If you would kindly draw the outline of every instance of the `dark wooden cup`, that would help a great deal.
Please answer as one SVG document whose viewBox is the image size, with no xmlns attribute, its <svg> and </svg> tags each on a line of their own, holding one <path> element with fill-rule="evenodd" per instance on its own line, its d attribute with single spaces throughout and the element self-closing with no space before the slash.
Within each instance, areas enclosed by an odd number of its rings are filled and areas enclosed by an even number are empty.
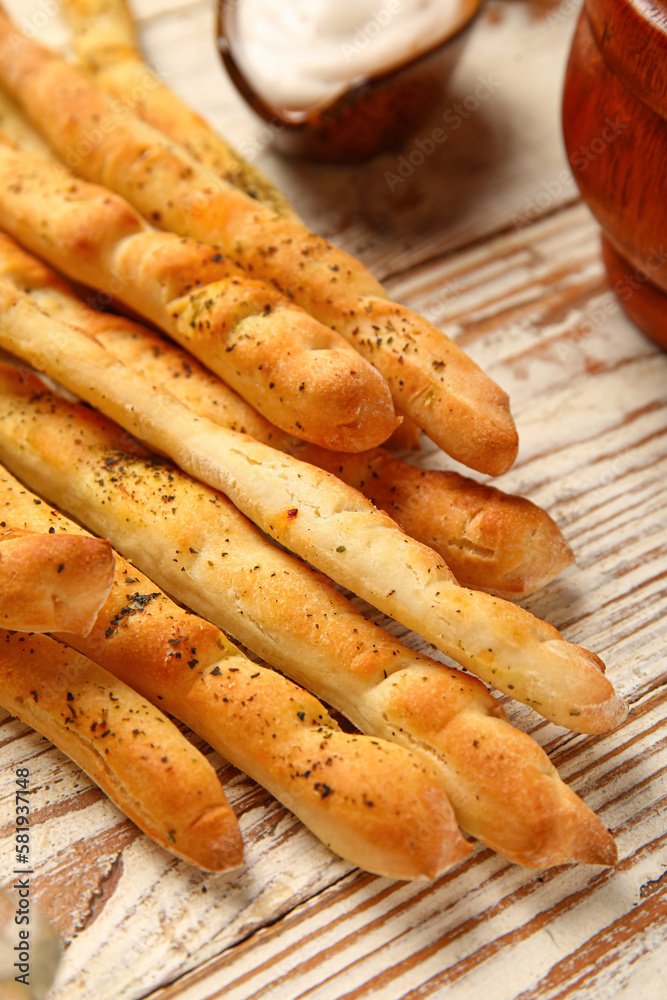
<svg viewBox="0 0 667 1000">
<path fill-rule="evenodd" d="M 575 34 L 568 63 L 563 98 L 563 134 L 571 168 L 583 196 L 603 229 L 603 256 L 613 288 L 628 316 L 650 336 L 667 348 L 667 0 L 586 0 Z"/>
</svg>

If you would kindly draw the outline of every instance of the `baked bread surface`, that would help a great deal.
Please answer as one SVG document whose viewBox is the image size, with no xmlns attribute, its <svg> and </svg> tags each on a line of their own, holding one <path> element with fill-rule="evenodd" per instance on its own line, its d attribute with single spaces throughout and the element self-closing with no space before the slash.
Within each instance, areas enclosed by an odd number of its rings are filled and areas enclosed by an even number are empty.
<svg viewBox="0 0 667 1000">
<path fill-rule="evenodd" d="M 115 544 L 171 593 L 235 635 L 261 655 L 345 713 L 362 731 L 393 740 L 428 758 L 453 804 L 460 825 L 512 860 L 537 868 L 574 860 L 611 864 L 616 849 L 601 823 L 561 781 L 545 754 L 528 736 L 506 723 L 502 708 L 479 681 L 401 646 L 392 636 L 365 620 L 328 581 L 265 541 L 223 497 L 166 464 L 118 451 L 122 432 L 90 410 L 54 399 L 33 377 L 5 371 L 0 382 L 0 452 L 25 479 L 65 501 L 72 513 L 97 531 L 112 534 Z M 108 642 L 105 630 L 77 644 L 95 657 L 112 657 L 111 669 L 133 669 L 132 631 L 139 628 L 140 646 L 147 642 L 145 663 L 156 661 L 158 677 L 165 648 L 171 669 L 183 664 L 137 615 L 124 615 Z M 201 629 L 211 628 L 192 618 L 197 632 L 186 643 L 203 660 Z M 68 459 L 56 469 L 46 456 L 57 451 Z M 155 600 L 147 611 L 153 621 L 162 605 Z"/>
<path fill-rule="evenodd" d="M 324 325 L 344 336 L 366 360 L 379 370 L 390 387 L 395 404 L 450 455 L 477 470 L 496 475 L 510 468 L 517 454 L 518 440 L 506 393 L 436 327 L 386 296 L 384 289 L 358 261 L 296 222 L 282 217 L 208 171 L 185 148 L 171 142 L 125 108 L 115 114 L 110 98 L 83 74 L 56 55 L 22 34 L 0 13 L 0 80 L 56 152 L 80 174 L 121 194 L 156 225 L 211 245 L 232 257 L 249 274 L 274 285 Z"/>
<path fill-rule="evenodd" d="M 110 545 L 106 540 L 82 538 L 62 538 L 0 528 L 0 627 L 22 631 L 43 633 L 57 629 L 84 634 L 90 631 L 109 592 L 114 578 L 114 560 Z"/>
<path fill-rule="evenodd" d="M 545 511 L 525 498 L 512 496 L 454 472 L 418 469 L 380 447 L 354 455 L 310 445 L 278 429 L 188 353 L 153 332 L 121 316 L 92 309 L 77 298 L 61 278 L 4 234 L 0 234 L 0 274 L 28 293 L 44 313 L 83 329 L 118 359 L 154 384 L 165 388 L 198 415 L 233 430 L 249 434 L 261 442 L 328 471 L 360 491 L 394 519 L 406 533 L 438 551 L 461 584 L 509 598 L 523 597 L 544 585 L 572 562 L 573 555 L 558 527 Z"/>
<path fill-rule="evenodd" d="M 3 706 L 50 740 L 84 770 L 125 814 L 165 849 L 196 866 L 211 871 L 226 871 L 242 864 L 242 840 L 236 819 L 213 769 L 164 714 L 91 660 L 46 636 L 0 630 L 0 700 Z"/>
</svg>

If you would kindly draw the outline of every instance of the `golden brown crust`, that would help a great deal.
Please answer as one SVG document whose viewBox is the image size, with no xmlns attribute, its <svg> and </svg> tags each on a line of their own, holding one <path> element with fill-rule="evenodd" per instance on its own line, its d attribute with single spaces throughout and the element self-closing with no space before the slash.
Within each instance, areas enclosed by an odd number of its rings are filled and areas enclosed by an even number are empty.
<svg viewBox="0 0 667 1000">
<path fill-rule="evenodd" d="M 136 693 L 86 657 L 46 637 L 0 630 L 0 699 L 4 707 L 45 736 L 76 762 L 143 831 L 173 854 L 207 871 L 226 871 L 242 864 L 242 843 L 238 825 L 213 768 L 165 716 Z"/>
<path fill-rule="evenodd" d="M 556 629 L 507 601 L 460 587 L 437 553 L 403 533 L 396 523 L 357 492 L 330 474 L 195 415 L 172 396 L 151 386 L 77 329 L 47 318 L 10 282 L 0 278 L 0 345 L 41 369 L 161 453 L 169 455 L 184 471 L 220 490 L 262 530 L 339 583 L 434 644 L 438 649 L 500 690 L 531 706 L 553 722 L 583 731 L 601 732 L 620 724 L 628 710 L 602 672 L 602 662 L 593 653 L 565 641 Z"/>
<path fill-rule="evenodd" d="M 404 307 L 388 300 L 382 287 L 359 262 L 295 222 L 282 218 L 206 170 L 183 148 L 165 141 L 159 132 L 127 113 L 114 116 L 107 97 L 80 73 L 47 50 L 17 33 L 7 18 L 0 16 L 0 79 L 61 157 L 81 174 L 120 192 L 157 225 L 219 247 L 254 276 L 273 283 L 322 323 L 338 331 L 381 372 L 391 389 L 396 405 L 456 459 L 491 475 L 506 471 L 516 457 L 518 441 L 506 394 L 442 332 Z"/>
<path fill-rule="evenodd" d="M 156 385 L 164 386 L 194 412 L 230 429 L 248 433 L 264 443 L 331 472 L 366 495 L 413 537 L 439 552 L 462 585 L 490 591 L 502 597 L 523 597 L 545 585 L 572 561 L 572 553 L 554 521 L 544 511 L 524 498 L 508 495 L 453 472 L 417 469 L 380 448 L 353 455 L 321 449 L 281 432 L 191 356 L 150 331 L 122 317 L 96 311 L 84 305 L 53 272 L 0 233 L 0 274 L 31 294 L 33 300 L 45 313 L 78 326 L 96 339 L 117 358 Z"/>
<path fill-rule="evenodd" d="M 507 857 L 533 869 L 571 862 L 614 865 L 617 855 L 613 839 L 603 825 L 564 782 L 537 743 L 484 706 L 486 691 L 474 697 L 460 684 L 458 700 L 456 686 L 439 668 L 424 663 L 419 669 L 397 671 L 372 692 L 373 718 L 386 720 L 384 727 L 376 726 L 377 734 L 398 740 L 404 746 L 429 750 L 443 756 L 456 779 L 446 786 L 462 828 L 468 831 L 483 829 L 485 843 Z M 479 797 L 480 784 L 494 786 L 495 797 Z M 428 702 L 424 692 L 428 683 Z M 512 801 L 511 811 L 505 804 Z"/>
<path fill-rule="evenodd" d="M 64 499 L 74 514 L 96 530 L 112 534 L 117 546 L 167 589 L 239 638 L 298 682 L 314 690 L 353 720 L 363 731 L 397 741 L 430 759 L 465 828 L 517 863 L 544 866 L 578 858 L 607 864 L 615 851 L 610 835 L 579 799 L 568 797 L 546 756 L 529 737 L 502 722 L 504 711 L 478 680 L 409 651 L 387 633 L 366 621 L 330 583 L 261 538 L 225 498 L 166 465 L 118 453 L 118 429 L 87 409 L 55 400 L 34 378 L 0 369 L 0 451 L 24 478 Z M 114 615 L 121 623 L 107 642 L 106 631 L 89 636 L 81 647 L 98 659 L 142 675 L 153 661 L 160 675 L 166 633 L 159 635 L 160 602 L 135 615 Z M 206 648 L 199 630 L 191 641 L 201 662 L 215 653 L 208 633 Z M 466 752 L 478 735 L 493 748 L 493 759 Z M 562 839 L 561 810 L 567 811 L 572 835 Z M 47 456 L 56 452 L 68 460 L 55 469 Z M 142 669 L 132 667 L 135 637 Z M 187 629 L 185 612 L 171 612 Z M 504 761 L 505 782 L 496 781 Z M 166 664 L 178 666 L 168 654 Z M 525 811 L 531 796 L 535 806 Z"/>
<path fill-rule="evenodd" d="M 254 165 L 245 160 L 199 115 L 194 112 L 167 87 L 144 61 L 140 53 L 131 12 L 124 0 L 66 0 L 63 10 L 72 29 L 75 52 L 81 64 L 94 76 L 101 87 L 120 101 L 131 100 L 131 107 L 140 117 L 184 145 L 192 155 L 216 175 L 265 205 L 285 218 L 298 219 L 297 214 L 284 196 Z"/>
<path fill-rule="evenodd" d="M 314 449 L 302 443 L 295 443 L 289 454 L 327 470 L 362 492 L 379 508 L 391 516 L 406 533 L 439 553 L 462 586 L 489 592 L 508 600 L 526 596 L 541 588 L 573 562 L 573 554 L 556 523 L 545 511 L 525 498 L 509 494 L 454 472 L 415 468 L 381 448 L 354 455 L 339 455 Z"/>
<path fill-rule="evenodd" d="M 150 629 L 143 629 L 138 617 L 116 631 L 111 641 L 102 639 L 110 617 L 105 613 L 90 640 L 75 638 L 77 648 L 95 648 L 97 657 L 111 663 L 114 674 L 135 678 L 140 689 L 184 721 L 239 768 L 258 779 L 291 810 L 331 849 L 360 868 L 389 877 L 404 879 L 432 878 L 469 854 L 470 847 L 461 836 L 452 809 L 430 766 L 393 743 L 342 733 L 319 701 L 285 678 L 235 653 L 202 660 L 191 670 L 173 655 L 182 649 L 190 662 L 202 654 L 199 646 L 191 644 L 189 622 L 179 629 L 153 613 Z M 168 634 L 172 659 L 149 679 L 145 665 L 153 645 L 163 646 Z"/>
<path fill-rule="evenodd" d="M 109 542 L 100 539 L 80 538 L 62 538 L 34 533 L 12 531 L 0 527 L 0 624 L 3 628 L 29 632 L 48 632 L 56 629 L 85 635 L 90 631 L 109 592 L 114 578 L 114 559 Z"/>
<path fill-rule="evenodd" d="M 249 661 L 216 627 L 178 606 L 134 566 L 117 556 L 116 581 L 88 637 L 60 634 L 60 638 L 95 660 L 159 707 L 181 719 L 227 759 L 257 779 L 336 852 L 354 864 L 381 875 L 400 879 L 432 878 L 465 856 L 471 848 L 460 834 L 452 809 L 430 765 L 393 743 L 343 733 L 317 700 L 277 673 Z M 54 532 L 57 538 L 86 535 L 83 529 L 36 499 L 0 468 L 0 519 L 12 527 Z M 77 406 L 81 446 L 97 440 L 118 445 L 121 434 L 91 412 Z M 51 418 L 36 434 L 51 455 L 51 423 L 57 427 L 59 403 L 53 398 Z M 35 377 L 5 370 L 8 385 L 41 388 Z M 115 474 L 107 452 L 92 491 Z M 76 486 L 62 494 L 72 505 Z M 58 462 L 61 475 L 67 468 Z"/>
<path fill-rule="evenodd" d="M 48 145 L 35 129 L 31 127 L 26 118 L 14 101 L 0 88 L 0 130 L 5 140 L 19 148 L 23 149 L 50 162 L 58 162 L 57 158 Z"/>
<path fill-rule="evenodd" d="M 385 440 L 397 423 L 389 390 L 379 373 L 342 339 L 261 281 L 254 280 L 209 247 L 171 234 L 151 230 L 125 200 L 95 185 L 78 180 L 65 169 L 0 144 L 0 223 L 18 239 L 76 280 L 90 285 L 103 292 L 102 304 L 114 297 L 149 319 L 187 347 L 284 430 L 324 446 L 357 451 Z"/>
</svg>

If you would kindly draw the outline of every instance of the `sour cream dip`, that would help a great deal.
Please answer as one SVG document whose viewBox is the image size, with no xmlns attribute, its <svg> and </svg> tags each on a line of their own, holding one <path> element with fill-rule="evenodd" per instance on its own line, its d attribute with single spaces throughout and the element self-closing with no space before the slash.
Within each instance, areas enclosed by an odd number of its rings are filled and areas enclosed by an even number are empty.
<svg viewBox="0 0 667 1000">
<path fill-rule="evenodd" d="M 235 0 L 235 59 L 248 82 L 259 97 L 294 122 L 302 121 L 315 110 L 330 106 L 338 97 L 366 80 L 387 72 L 434 48 L 468 22 L 480 0 Z"/>
</svg>

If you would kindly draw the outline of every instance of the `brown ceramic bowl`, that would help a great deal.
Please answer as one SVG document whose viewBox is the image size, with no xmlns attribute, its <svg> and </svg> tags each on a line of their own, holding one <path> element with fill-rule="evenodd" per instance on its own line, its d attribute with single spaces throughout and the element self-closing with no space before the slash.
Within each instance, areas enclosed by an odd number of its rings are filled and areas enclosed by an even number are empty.
<svg viewBox="0 0 667 1000">
<path fill-rule="evenodd" d="M 667 348 L 667 0 L 586 0 L 575 34 L 566 73 L 563 101 L 563 131 L 570 164 L 582 195 L 603 229 L 603 255 L 612 286 L 628 316 L 651 337 Z"/>
<path fill-rule="evenodd" d="M 347 91 L 328 106 L 297 114 L 288 108 L 272 105 L 259 96 L 240 68 L 236 54 L 239 44 L 236 15 L 239 0 L 218 0 L 218 45 L 223 63 L 236 88 L 256 114 L 268 124 L 272 143 L 283 152 L 312 159 L 345 162 L 362 162 L 383 151 L 399 147 L 438 106 L 449 78 L 463 49 L 469 28 L 480 8 L 482 0 L 462 0 L 462 15 L 450 35 L 435 47 L 391 70 L 367 79 Z"/>
</svg>

